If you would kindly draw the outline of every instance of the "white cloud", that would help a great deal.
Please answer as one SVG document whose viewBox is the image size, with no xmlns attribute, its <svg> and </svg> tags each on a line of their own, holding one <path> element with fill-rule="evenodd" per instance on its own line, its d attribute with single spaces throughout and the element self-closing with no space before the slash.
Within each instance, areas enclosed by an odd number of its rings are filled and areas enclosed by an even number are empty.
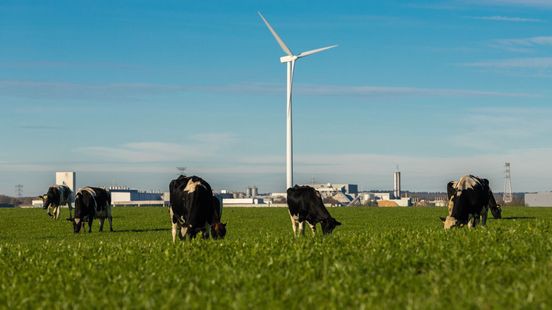
<svg viewBox="0 0 552 310">
<path fill-rule="evenodd" d="M 486 5 L 499 5 L 520 6 L 530 7 L 543 8 L 552 8 L 552 1 L 548 0 L 469 0 L 465 1 L 473 4 Z"/>
<path fill-rule="evenodd" d="M 286 90 L 281 84 L 255 83 L 248 83 L 221 85 L 181 85 L 138 83 L 100 84 L 96 85 L 59 82 L 47 82 L 4 80 L 0 80 L 0 90 L 3 96 L 27 97 L 44 99 L 44 98 L 85 100 L 90 99 L 123 99 L 127 98 L 140 99 L 148 95 L 194 92 L 252 94 L 280 94 Z M 401 96 L 410 95 L 430 97 L 454 96 L 485 97 L 535 97 L 535 95 L 525 93 L 467 89 L 432 88 L 391 86 L 355 85 L 325 85 L 297 84 L 295 89 L 297 93 L 312 95 L 366 96 Z M 473 66 L 478 64 L 467 64 Z"/>
<path fill-rule="evenodd" d="M 218 154 L 223 147 L 227 147 L 236 141 L 234 135 L 227 133 L 208 133 L 204 134 L 199 134 L 191 137 L 188 142 L 182 144 L 151 141 L 144 142 L 128 143 L 118 146 L 94 146 L 78 148 L 76 152 L 83 154 L 89 157 L 103 160 L 125 162 L 129 163 L 152 162 L 174 162 L 213 158 Z"/>
<path fill-rule="evenodd" d="M 518 58 L 497 60 L 493 60 L 477 62 L 464 64 L 464 66 L 470 67 L 481 68 L 509 69 L 552 69 L 552 57 L 536 57 L 532 58 Z"/>
<path fill-rule="evenodd" d="M 502 39 L 494 40 L 491 45 L 492 47 L 499 48 L 515 52 L 531 52 L 540 47 L 548 46 L 552 46 L 552 36 L 538 36 L 534 37 L 511 39 Z"/>
<path fill-rule="evenodd" d="M 479 153 L 497 152 L 528 147 L 530 148 L 541 147 L 552 147 L 551 143 L 543 142 L 539 143 L 552 129 L 552 125 L 549 121 L 552 116 L 552 109 L 548 108 L 481 108 L 473 110 L 455 125 L 459 127 L 456 134 L 450 138 L 454 146 L 475 150 Z M 460 130 L 465 127 L 468 130 Z"/>
<path fill-rule="evenodd" d="M 452 96 L 475 97 L 535 97 L 536 95 L 527 93 L 491 91 L 481 90 L 460 89 L 438 88 L 401 87 L 389 86 L 347 86 L 325 85 L 302 85 L 298 87 L 298 92 L 302 92 L 315 95 L 338 95 L 361 96 L 406 96 L 410 95 L 431 97 Z"/>
<path fill-rule="evenodd" d="M 510 17 L 512 16 L 477 16 L 473 17 L 469 17 L 469 18 L 479 20 L 495 21 L 504 22 L 508 22 L 527 23 L 540 23 L 544 22 L 543 20 L 534 18 Z"/>
</svg>

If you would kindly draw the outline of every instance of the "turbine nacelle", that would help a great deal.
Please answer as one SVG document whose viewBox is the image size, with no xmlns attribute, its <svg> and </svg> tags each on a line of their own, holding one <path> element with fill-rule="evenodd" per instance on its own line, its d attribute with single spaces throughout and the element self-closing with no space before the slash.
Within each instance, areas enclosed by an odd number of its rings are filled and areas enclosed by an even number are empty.
<svg viewBox="0 0 552 310">
<path fill-rule="evenodd" d="M 293 55 L 288 55 L 280 57 L 280 62 L 283 63 L 292 62 L 298 59 L 300 57 Z"/>
</svg>

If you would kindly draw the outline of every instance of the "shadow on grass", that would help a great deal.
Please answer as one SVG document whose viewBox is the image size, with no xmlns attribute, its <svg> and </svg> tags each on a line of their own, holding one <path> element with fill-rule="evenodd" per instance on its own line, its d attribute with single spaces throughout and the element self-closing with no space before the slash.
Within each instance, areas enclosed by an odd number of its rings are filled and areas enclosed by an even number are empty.
<svg viewBox="0 0 552 310">
<path fill-rule="evenodd" d="M 502 217 L 501 220 L 519 220 L 517 219 L 524 220 L 532 220 L 536 219 L 536 217 L 526 216 L 512 216 L 508 217 Z"/>
<path fill-rule="evenodd" d="M 112 232 L 115 233 L 134 232 L 140 233 L 145 232 L 150 232 L 165 231 L 169 231 L 172 229 L 170 228 L 149 228 L 145 229 L 116 229 Z"/>
</svg>

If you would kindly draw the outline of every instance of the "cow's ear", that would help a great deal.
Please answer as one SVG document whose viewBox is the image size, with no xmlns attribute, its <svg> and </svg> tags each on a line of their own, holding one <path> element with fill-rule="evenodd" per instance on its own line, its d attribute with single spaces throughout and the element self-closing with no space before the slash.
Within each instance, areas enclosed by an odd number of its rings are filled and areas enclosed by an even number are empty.
<svg viewBox="0 0 552 310">
<path fill-rule="evenodd" d="M 336 226 L 342 225 L 342 223 L 336 220 L 335 223 Z"/>
<path fill-rule="evenodd" d="M 489 186 L 489 182 L 488 179 L 482 179 L 482 182 L 487 186 Z"/>
<path fill-rule="evenodd" d="M 446 218 L 444 217 L 439 217 L 442 222 L 445 222 L 446 220 Z"/>
</svg>

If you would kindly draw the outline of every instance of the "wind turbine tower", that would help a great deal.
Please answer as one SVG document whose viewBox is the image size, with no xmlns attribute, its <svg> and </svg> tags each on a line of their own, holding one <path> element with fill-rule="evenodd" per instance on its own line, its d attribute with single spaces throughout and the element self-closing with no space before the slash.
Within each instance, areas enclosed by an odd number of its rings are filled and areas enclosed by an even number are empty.
<svg viewBox="0 0 552 310">
<path fill-rule="evenodd" d="M 295 62 L 299 59 L 338 46 L 334 45 L 303 52 L 295 55 L 287 46 L 269 23 L 260 12 L 257 12 L 270 31 L 286 55 L 281 57 L 279 62 L 287 64 L 287 106 L 286 129 L 286 188 L 289 188 L 293 186 L 293 141 L 292 118 L 292 91 L 293 77 L 295 66 Z"/>
<path fill-rule="evenodd" d="M 512 192 L 511 173 L 510 168 L 510 163 L 506 161 L 505 166 L 505 179 L 503 197 L 503 201 L 505 204 L 510 203 L 513 201 Z"/>
</svg>

